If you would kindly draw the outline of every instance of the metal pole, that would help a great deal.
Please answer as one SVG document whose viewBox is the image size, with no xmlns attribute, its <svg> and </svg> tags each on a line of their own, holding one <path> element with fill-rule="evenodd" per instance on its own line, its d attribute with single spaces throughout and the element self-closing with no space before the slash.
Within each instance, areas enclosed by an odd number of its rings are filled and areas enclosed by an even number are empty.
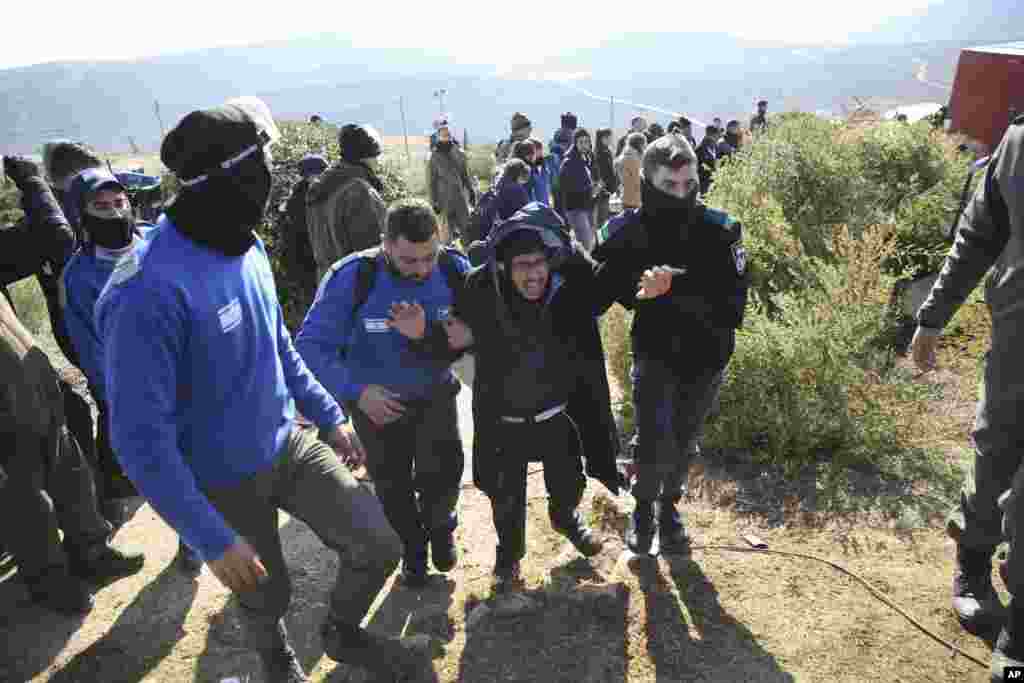
<svg viewBox="0 0 1024 683">
<path fill-rule="evenodd" d="M 411 168 L 412 163 L 409 145 L 407 127 L 404 106 L 404 97 L 400 96 L 399 101 L 401 114 L 403 125 L 403 133 L 408 165 Z"/>
<path fill-rule="evenodd" d="M 154 103 L 155 113 L 160 127 L 161 135 L 161 142 L 165 136 L 165 128 L 162 119 L 160 111 L 160 106 L 158 100 L 155 100 Z"/>
</svg>

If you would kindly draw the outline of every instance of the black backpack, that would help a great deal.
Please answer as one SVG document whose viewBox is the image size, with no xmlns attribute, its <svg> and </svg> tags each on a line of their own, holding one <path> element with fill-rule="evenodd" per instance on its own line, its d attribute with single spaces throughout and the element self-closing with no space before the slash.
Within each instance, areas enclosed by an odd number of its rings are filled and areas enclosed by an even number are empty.
<svg viewBox="0 0 1024 683">
<path fill-rule="evenodd" d="M 360 252 L 358 256 L 359 260 L 353 295 L 353 306 L 350 317 L 350 323 L 353 324 L 360 308 L 366 303 L 373 288 L 382 257 L 382 248 L 378 246 Z M 455 263 L 454 255 L 464 256 L 458 250 L 444 245 L 439 254 L 438 264 L 447 285 L 454 294 L 460 290 L 462 285 L 462 277 Z M 343 359 L 346 353 L 346 348 L 342 347 L 340 352 Z"/>
</svg>

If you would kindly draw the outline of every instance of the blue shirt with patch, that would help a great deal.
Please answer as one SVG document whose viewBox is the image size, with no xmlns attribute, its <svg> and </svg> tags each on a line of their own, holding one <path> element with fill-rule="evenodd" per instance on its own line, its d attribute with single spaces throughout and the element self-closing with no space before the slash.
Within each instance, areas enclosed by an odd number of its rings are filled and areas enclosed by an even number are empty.
<svg viewBox="0 0 1024 683">
<path fill-rule="evenodd" d="M 206 560 L 218 559 L 237 537 L 202 490 L 232 486 L 272 466 L 294 427 L 296 400 L 303 414 L 325 430 L 345 421 L 340 408 L 304 365 L 284 324 L 266 251 L 260 240 L 241 256 L 231 258 L 190 241 L 165 217 L 131 254 L 119 261 L 95 308 L 97 327 L 104 342 L 104 367 L 113 449 L 128 476 L 155 509 Z"/>
<path fill-rule="evenodd" d="M 62 272 L 60 282 L 60 295 L 65 331 L 74 346 L 79 367 L 87 378 L 90 391 L 97 403 L 105 402 L 105 391 L 103 377 L 103 346 L 95 323 L 94 310 L 95 304 L 111 275 L 118 260 L 129 253 L 132 247 L 127 248 L 121 252 L 113 252 L 91 244 L 86 244 L 73 255 Z M 150 224 L 137 226 L 141 235 L 154 227 Z M 133 247 L 141 237 L 136 236 Z"/>
<path fill-rule="evenodd" d="M 306 362 L 332 395 L 340 401 L 357 401 L 367 385 L 381 385 L 405 399 L 425 398 L 440 384 L 451 381 L 450 363 L 416 353 L 408 339 L 388 325 L 390 306 L 401 301 L 418 302 L 425 310 L 428 326 L 449 316 L 453 298 L 441 268 L 436 266 L 426 281 L 418 282 L 395 275 L 379 255 L 374 282 L 365 303 L 354 312 L 354 295 L 361 256 L 355 253 L 336 264 L 322 281 L 315 299 L 296 338 L 296 345 Z M 467 272 L 470 266 L 463 256 L 453 255 L 458 272 Z"/>
</svg>

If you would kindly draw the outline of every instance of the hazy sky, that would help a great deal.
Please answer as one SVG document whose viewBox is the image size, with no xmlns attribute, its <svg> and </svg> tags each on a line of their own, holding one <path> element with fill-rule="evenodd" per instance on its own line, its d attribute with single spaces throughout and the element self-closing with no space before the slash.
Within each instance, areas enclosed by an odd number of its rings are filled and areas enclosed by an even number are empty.
<svg viewBox="0 0 1024 683">
<path fill-rule="evenodd" d="M 528 62 L 572 48 L 598 45 L 601 39 L 624 31 L 726 31 L 744 38 L 815 43 L 844 41 L 850 33 L 867 30 L 890 17 L 904 15 L 938 0 L 857 0 L 853 2 L 823 2 L 819 0 L 758 0 L 754 2 L 698 2 L 692 11 L 679 11 L 674 22 L 667 11 L 668 3 L 591 2 L 513 3 L 506 0 L 449 0 L 439 3 L 353 0 L 242 3 L 219 0 L 165 0 L 118 6 L 60 0 L 56 2 L 10 2 L 3 12 L 6 29 L 0 38 L 0 68 L 63 60 L 129 59 L 208 47 L 255 43 L 314 33 L 337 32 L 351 35 L 357 46 L 376 47 L 398 46 L 440 48 L 464 60 L 503 66 Z"/>
</svg>

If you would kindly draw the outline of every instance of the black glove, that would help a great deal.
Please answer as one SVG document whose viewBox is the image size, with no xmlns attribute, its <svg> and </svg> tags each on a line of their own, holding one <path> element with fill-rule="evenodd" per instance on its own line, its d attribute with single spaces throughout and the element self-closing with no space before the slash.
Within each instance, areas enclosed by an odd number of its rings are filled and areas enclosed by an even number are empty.
<svg viewBox="0 0 1024 683">
<path fill-rule="evenodd" d="M 3 160 L 4 172 L 15 184 L 19 189 L 23 189 L 29 180 L 34 179 L 43 179 L 43 174 L 37 163 L 23 156 L 4 156 Z"/>
</svg>

